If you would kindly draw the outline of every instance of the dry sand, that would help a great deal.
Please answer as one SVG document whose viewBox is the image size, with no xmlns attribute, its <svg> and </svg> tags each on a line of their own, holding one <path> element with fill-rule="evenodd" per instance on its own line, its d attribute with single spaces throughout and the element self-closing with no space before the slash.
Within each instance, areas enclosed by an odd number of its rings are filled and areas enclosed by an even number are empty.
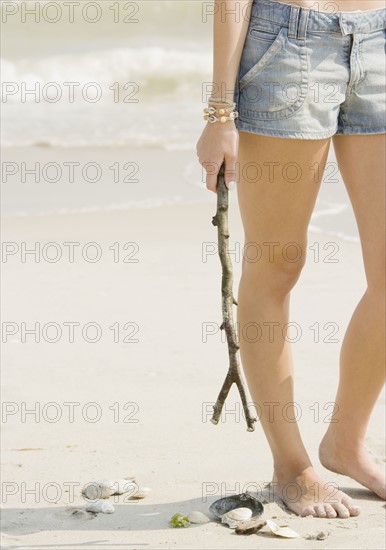
<svg viewBox="0 0 386 550">
<path fill-rule="evenodd" d="M 121 550 L 164 548 L 189 549 L 307 548 L 328 549 L 345 548 L 376 549 L 384 547 L 384 503 L 350 479 L 324 471 L 317 461 L 317 446 L 327 427 L 326 422 L 337 384 L 339 350 L 344 330 L 366 285 L 359 245 L 309 233 L 309 244 L 318 242 L 323 255 L 323 243 L 334 241 L 339 246 L 338 263 L 309 260 L 293 293 L 291 318 L 302 328 L 302 336 L 294 346 L 296 401 L 301 407 L 300 425 L 305 442 L 320 473 L 359 500 L 363 510 L 359 518 L 333 519 L 299 518 L 272 503 L 266 505 L 266 516 L 297 530 L 302 537 L 292 540 L 278 539 L 266 533 L 244 537 L 214 522 L 185 529 L 171 529 L 167 522 L 176 511 L 186 515 L 193 510 L 207 511 L 211 502 L 223 495 L 261 487 L 271 479 L 271 455 L 259 423 L 254 434 L 246 431 L 236 390 L 232 390 L 221 425 L 210 424 L 210 407 L 217 396 L 227 369 L 227 349 L 218 327 L 221 322 L 220 265 L 216 252 L 203 261 L 202 244 L 216 245 L 216 230 L 210 223 L 215 210 L 215 195 L 212 204 L 166 206 L 161 208 L 53 216 L 29 216 L 4 220 L 2 240 L 19 243 L 57 242 L 64 254 L 66 242 L 79 242 L 78 251 L 88 242 L 98 242 L 103 258 L 95 263 L 86 262 L 78 252 L 71 264 L 66 258 L 52 264 L 43 258 L 22 262 L 18 252 L 3 263 L 3 322 L 13 322 L 14 333 L 3 346 L 2 397 L 9 414 L 3 417 L 3 523 L 3 548 L 51 550 L 59 548 Z M 127 502 L 124 496 L 112 498 L 117 511 L 111 515 L 74 513 L 86 504 L 79 493 L 84 484 L 102 478 L 116 479 L 134 474 L 139 484 L 152 487 L 151 495 L 139 502 Z M 382 392 L 371 420 L 366 444 L 379 462 L 384 465 L 384 396 Z M 242 246 L 242 228 L 234 194 L 230 206 L 231 247 Z M 111 246 L 119 242 L 120 253 L 125 242 L 138 243 L 131 250 L 136 263 L 114 262 Z M 99 342 L 87 343 L 80 333 L 89 322 L 100 330 Z M 40 344 L 22 332 L 22 322 L 28 328 L 40 321 Z M 322 342 L 330 332 L 322 327 L 328 322 L 338 325 L 337 343 Z M 320 324 L 321 342 L 314 342 L 310 325 Z M 233 257 L 236 293 L 241 259 Z M 81 323 L 74 328 L 74 341 L 69 344 L 69 322 Z M 93 325 L 88 325 L 85 338 L 94 339 Z M 329 533 L 325 540 L 313 540 L 322 530 Z M 54 344 L 55 330 L 63 330 Z M 203 338 L 203 328 L 214 333 Z M 36 415 L 25 413 L 35 407 Z M 73 419 L 68 414 L 73 403 Z"/>
</svg>

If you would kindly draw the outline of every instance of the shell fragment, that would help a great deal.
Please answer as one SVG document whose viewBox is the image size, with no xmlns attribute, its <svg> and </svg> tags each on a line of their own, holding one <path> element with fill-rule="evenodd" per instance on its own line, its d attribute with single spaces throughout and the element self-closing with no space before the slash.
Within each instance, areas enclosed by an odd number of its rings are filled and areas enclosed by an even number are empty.
<svg viewBox="0 0 386 550">
<path fill-rule="evenodd" d="M 134 493 L 138 489 L 138 485 L 134 481 L 125 479 L 121 479 L 116 481 L 112 480 L 107 480 L 106 479 L 93 482 L 88 484 L 83 488 L 82 493 L 84 497 L 90 500 L 101 499 L 106 499 L 113 495 L 120 495 L 130 491 Z"/>
<path fill-rule="evenodd" d="M 229 511 L 227 514 L 229 518 L 238 521 L 245 521 L 249 520 L 252 516 L 252 510 L 248 508 L 244 507 L 240 507 Z"/>
<path fill-rule="evenodd" d="M 148 487 L 137 487 L 137 490 L 134 490 L 132 494 L 131 493 L 130 498 L 137 499 L 142 499 L 146 497 L 151 491 L 152 490 Z"/>
<path fill-rule="evenodd" d="M 221 517 L 221 522 L 226 524 L 233 529 L 237 527 L 241 522 L 250 520 L 252 516 L 252 510 L 248 508 L 244 507 L 239 508 L 231 509 Z"/>
<path fill-rule="evenodd" d="M 271 520 L 267 519 L 267 525 L 270 529 L 274 535 L 285 538 L 295 538 L 301 536 L 296 532 L 288 527 L 281 527 Z"/>
<path fill-rule="evenodd" d="M 208 523 L 210 520 L 206 515 L 199 511 L 194 511 L 189 514 L 188 519 L 192 524 L 201 524 Z"/>
<path fill-rule="evenodd" d="M 86 506 L 86 511 L 90 512 L 99 513 L 103 513 L 107 514 L 112 513 L 115 511 L 113 504 L 102 499 L 99 499 L 94 502 L 90 503 Z"/>
<path fill-rule="evenodd" d="M 228 513 L 233 510 L 243 507 L 249 508 L 252 512 L 252 517 L 256 518 L 262 515 L 264 511 L 264 507 L 260 500 L 247 492 L 245 493 L 237 494 L 221 498 L 217 500 L 210 505 L 209 510 L 214 517 L 221 520 L 224 514 Z"/>
<path fill-rule="evenodd" d="M 120 495 L 128 492 L 135 493 L 135 492 L 138 488 L 138 486 L 134 481 L 125 479 L 121 479 L 114 482 L 113 487 L 114 491 L 113 495 Z"/>
<path fill-rule="evenodd" d="M 240 521 L 238 520 L 234 520 L 231 518 L 229 518 L 228 513 L 227 513 L 223 515 L 221 519 L 221 522 L 227 525 L 232 529 L 234 529 L 239 525 Z"/>
<path fill-rule="evenodd" d="M 258 519 L 252 519 L 248 521 L 243 522 L 239 522 L 238 526 L 236 528 L 235 532 L 238 534 L 246 535 L 250 535 L 256 533 L 262 529 L 266 524 L 266 521 L 260 518 L 256 518 Z"/>
<path fill-rule="evenodd" d="M 107 499 L 113 494 L 114 490 L 112 489 L 113 481 L 111 480 L 101 480 L 89 483 L 84 487 L 82 491 L 82 495 L 86 498 L 91 500 L 100 499 Z"/>
</svg>

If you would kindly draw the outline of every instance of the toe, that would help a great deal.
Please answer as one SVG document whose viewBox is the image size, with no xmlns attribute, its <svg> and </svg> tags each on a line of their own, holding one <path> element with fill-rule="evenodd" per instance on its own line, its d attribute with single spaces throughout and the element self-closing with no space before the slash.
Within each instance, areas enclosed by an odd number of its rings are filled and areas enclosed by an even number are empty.
<svg viewBox="0 0 386 550">
<path fill-rule="evenodd" d="M 315 516 L 318 514 L 314 508 L 315 507 L 310 506 L 305 508 L 304 508 L 301 514 L 302 517 L 309 516 L 307 515 Z"/>
<path fill-rule="evenodd" d="M 327 517 L 329 518 L 333 518 L 337 517 L 337 513 L 335 509 L 329 504 L 325 504 L 324 506 L 326 513 Z"/>
<path fill-rule="evenodd" d="M 361 508 L 357 505 L 355 503 L 351 498 L 347 497 L 343 498 L 342 499 L 342 503 L 349 511 L 351 516 L 357 516 L 361 513 Z"/>
<path fill-rule="evenodd" d="M 327 513 L 323 505 L 319 505 L 315 506 L 315 511 L 318 517 L 324 518 L 327 517 Z"/>
<path fill-rule="evenodd" d="M 340 503 L 334 503 L 333 506 L 337 513 L 340 518 L 348 518 L 350 515 L 350 513 L 348 509 L 344 504 Z"/>
</svg>

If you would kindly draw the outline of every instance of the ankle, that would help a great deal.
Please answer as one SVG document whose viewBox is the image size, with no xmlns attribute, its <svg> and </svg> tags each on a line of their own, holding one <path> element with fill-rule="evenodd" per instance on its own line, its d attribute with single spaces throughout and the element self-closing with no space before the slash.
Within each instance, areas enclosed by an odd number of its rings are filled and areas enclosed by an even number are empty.
<svg viewBox="0 0 386 550">
<path fill-rule="evenodd" d="M 364 450 L 364 437 L 358 434 L 356 435 L 348 430 L 342 430 L 338 432 L 338 428 L 329 428 L 322 440 L 319 449 L 321 451 L 332 452 L 336 454 L 348 455 L 357 454 Z M 347 436 L 348 432 L 350 435 L 349 439 Z"/>
<path fill-rule="evenodd" d="M 283 463 L 274 463 L 273 481 L 281 483 L 285 483 L 289 481 L 294 480 L 299 477 L 304 476 L 308 472 L 313 470 L 313 467 L 309 459 L 301 460 Z"/>
</svg>

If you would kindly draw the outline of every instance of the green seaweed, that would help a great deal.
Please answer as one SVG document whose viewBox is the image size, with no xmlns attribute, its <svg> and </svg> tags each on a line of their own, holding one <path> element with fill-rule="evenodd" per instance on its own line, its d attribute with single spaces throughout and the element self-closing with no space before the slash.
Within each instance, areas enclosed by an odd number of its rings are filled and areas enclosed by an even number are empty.
<svg viewBox="0 0 386 550">
<path fill-rule="evenodd" d="M 185 528 L 190 526 L 190 522 L 187 516 L 183 516 L 183 515 L 179 513 L 175 513 L 177 514 L 174 514 L 169 522 L 170 527 L 177 528 Z"/>
</svg>

